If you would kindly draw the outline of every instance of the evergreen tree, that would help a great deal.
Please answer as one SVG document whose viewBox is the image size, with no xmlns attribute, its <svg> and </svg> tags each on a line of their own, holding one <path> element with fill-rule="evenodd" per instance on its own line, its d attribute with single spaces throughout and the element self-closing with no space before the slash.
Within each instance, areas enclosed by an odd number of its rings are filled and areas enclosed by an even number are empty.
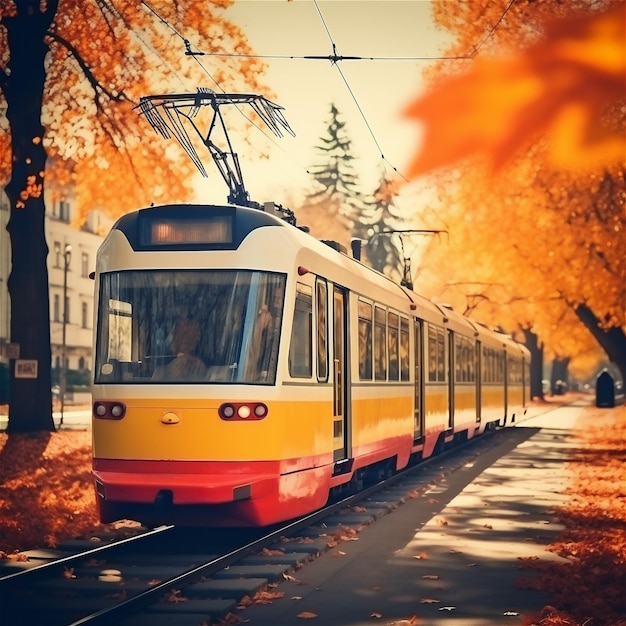
<svg viewBox="0 0 626 626">
<path fill-rule="evenodd" d="M 320 138 L 320 143 L 314 147 L 320 157 L 319 162 L 310 169 L 311 174 L 320 188 L 306 195 L 306 204 L 310 206 L 323 207 L 330 217 L 343 219 L 348 229 L 352 230 L 354 226 L 358 222 L 363 209 L 363 202 L 362 195 L 358 189 L 358 176 L 354 169 L 354 162 L 355 158 L 351 153 L 352 143 L 347 133 L 346 124 L 340 118 L 340 113 L 335 105 L 331 103 L 330 114 L 326 134 Z"/>
<path fill-rule="evenodd" d="M 398 229 L 400 219 L 396 212 L 394 201 L 397 196 L 394 183 L 383 172 L 373 196 L 366 201 L 361 221 L 354 227 L 354 236 L 363 239 L 367 242 L 365 248 L 368 260 L 373 268 L 390 276 L 397 274 L 402 275 L 402 256 L 394 242 L 393 231 Z"/>
</svg>

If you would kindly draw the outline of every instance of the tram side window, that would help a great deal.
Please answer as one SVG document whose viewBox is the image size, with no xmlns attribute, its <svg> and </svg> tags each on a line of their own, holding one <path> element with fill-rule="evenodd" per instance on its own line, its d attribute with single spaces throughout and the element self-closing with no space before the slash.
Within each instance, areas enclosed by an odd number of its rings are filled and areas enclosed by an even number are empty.
<svg viewBox="0 0 626 626">
<path fill-rule="evenodd" d="M 491 369 L 491 348 L 483 347 L 482 372 L 482 380 L 484 383 L 488 383 L 492 382 L 490 377 Z"/>
<path fill-rule="evenodd" d="M 476 350 L 472 341 L 465 337 L 455 335 L 455 382 L 475 382 L 475 366 Z"/>
<path fill-rule="evenodd" d="M 359 376 L 360 380 L 372 380 L 372 304 L 359 300 L 358 307 L 359 352 Z"/>
<path fill-rule="evenodd" d="M 395 381 L 399 380 L 399 316 L 395 313 L 389 312 L 388 317 L 388 333 L 389 379 L 391 381 Z"/>
<path fill-rule="evenodd" d="M 317 370 L 318 380 L 323 381 L 327 380 L 328 376 L 328 351 L 327 347 L 328 343 L 327 308 L 327 283 L 319 279 L 316 284 L 317 329 Z"/>
<path fill-rule="evenodd" d="M 445 382 L 445 336 L 443 328 L 428 324 L 428 368 L 429 372 L 428 379 L 431 382 Z"/>
<path fill-rule="evenodd" d="M 387 341 L 386 310 L 375 305 L 374 334 L 374 353 L 375 375 L 375 380 L 385 380 L 387 376 Z"/>
<path fill-rule="evenodd" d="M 504 353 L 495 349 L 483 347 L 483 381 L 486 383 L 502 384 L 504 381 Z"/>
<path fill-rule="evenodd" d="M 311 377 L 312 373 L 312 288 L 298 282 L 297 287 L 289 355 L 289 374 L 294 377 Z"/>
<path fill-rule="evenodd" d="M 409 346 L 409 322 L 407 318 L 401 317 L 400 320 L 400 372 L 402 381 L 407 381 L 410 379 Z"/>
<path fill-rule="evenodd" d="M 504 369 L 505 361 L 505 354 L 500 350 L 496 355 L 496 382 L 500 384 L 504 384 L 504 379 L 505 373 Z"/>
<path fill-rule="evenodd" d="M 515 365 L 515 360 L 511 357 L 507 357 L 507 381 L 509 384 L 517 382 L 516 378 Z"/>
<path fill-rule="evenodd" d="M 465 373 L 465 359 L 466 361 L 465 347 L 463 343 L 464 338 L 456 335 L 454 337 L 454 354 L 455 376 L 455 383 L 466 382 Z"/>
</svg>

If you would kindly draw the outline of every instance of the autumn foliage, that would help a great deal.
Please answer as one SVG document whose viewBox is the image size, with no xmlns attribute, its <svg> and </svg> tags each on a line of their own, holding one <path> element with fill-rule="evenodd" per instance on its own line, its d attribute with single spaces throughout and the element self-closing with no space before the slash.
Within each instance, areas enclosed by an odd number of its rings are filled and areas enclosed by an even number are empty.
<svg viewBox="0 0 626 626">
<path fill-rule="evenodd" d="M 81 2 L 39 3 L 19 3 L 8 0 L 0 3 L 0 71 L 7 74 L 16 61 L 10 54 L 8 31 L 15 17 L 37 19 L 37 10 L 56 13 L 44 41 L 49 46 L 41 120 L 45 130 L 43 141 L 48 157 L 45 176 L 46 189 L 52 199 L 72 200 L 78 211 L 77 224 L 82 224 L 92 210 L 97 209 L 115 218 L 139 206 L 188 200 L 193 194 L 192 179 L 196 169 L 181 149 L 169 147 L 150 127 L 135 108 L 141 97 L 158 93 L 195 92 L 198 86 L 221 91 L 242 91 L 270 95 L 267 86 L 262 83 L 265 61 L 247 56 L 253 53 L 242 30 L 227 18 L 225 10 L 233 0 L 189 0 L 155 3 L 156 14 L 146 3 L 86 0 Z M 11 128 L 4 117 L 0 115 L 0 185 L 9 180 L 11 161 Z M 220 54 L 239 53 L 227 60 L 186 55 L 187 46 L 195 51 Z M 0 110 L 8 103 L 0 80 Z"/>
<path fill-rule="evenodd" d="M 423 126 L 424 138 L 409 166 L 411 177 L 428 175 L 428 185 L 437 191 L 428 209 L 437 219 L 424 222 L 423 211 L 415 217 L 427 227 L 443 227 L 448 235 L 432 241 L 419 264 L 419 275 L 413 280 L 421 292 L 484 323 L 496 322 L 510 334 L 529 329 L 540 338 L 546 359 L 570 360 L 574 375 L 584 380 L 595 375 L 601 362 L 613 361 L 626 379 L 626 281 L 626 175 L 625 38 L 625 6 L 623 0 L 606 0 L 602 2 L 540 0 L 522 3 L 433 3 L 435 22 L 456 38 L 445 54 L 449 58 L 426 71 L 430 87 L 407 106 L 407 115 Z"/>
<path fill-rule="evenodd" d="M 450 78 L 409 106 L 406 115 L 423 121 L 425 126 L 424 144 L 408 170 L 412 177 L 479 152 L 487 154 L 495 167 L 499 168 L 531 140 L 542 134 L 551 135 L 551 158 L 557 166 L 571 168 L 607 163 L 624 157 L 624 139 L 618 129 L 604 128 L 607 107 L 624 97 L 626 84 L 625 28 L 623 4 L 608 11 L 547 22 L 543 40 L 516 55 L 504 57 L 477 57 L 468 72 Z"/>
<path fill-rule="evenodd" d="M 86 431 L 75 431 L 64 430 L 54 433 L 39 433 L 31 435 L 0 435 L 0 509 L 2 513 L 0 520 L 0 552 L 8 553 L 22 549 L 54 546 L 58 541 L 92 531 L 98 526 L 93 489 L 90 478 L 91 462 L 91 433 Z"/>
</svg>

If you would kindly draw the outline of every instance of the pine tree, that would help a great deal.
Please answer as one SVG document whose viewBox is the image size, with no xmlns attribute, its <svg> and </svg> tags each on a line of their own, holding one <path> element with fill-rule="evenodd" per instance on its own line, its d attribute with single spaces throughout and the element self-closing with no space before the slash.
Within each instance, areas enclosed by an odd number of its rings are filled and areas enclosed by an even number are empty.
<svg viewBox="0 0 626 626">
<path fill-rule="evenodd" d="M 354 226 L 358 222 L 363 209 L 363 200 L 362 195 L 358 188 L 358 176 L 354 169 L 354 163 L 355 157 L 351 154 L 352 142 L 348 135 L 345 122 L 341 121 L 339 111 L 335 105 L 331 104 L 329 119 L 325 135 L 320 138 L 320 143 L 314 147 L 320 157 L 318 164 L 311 167 L 310 172 L 319 189 L 306 195 L 306 205 L 321 208 L 327 213 L 329 218 L 338 218 L 343 221 L 349 230 L 353 230 Z"/>
<path fill-rule="evenodd" d="M 395 243 L 393 233 L 399 226 L 399 219 L 394 202 L 397 195 L 393 183 L 383 171 L 378 186 L 372 197 L 365 201 L 365 207 L 361 221 L 354 229 L 354 236 L 364 239 L 367 243 L 365 248 L 368 260 L 374 269 L 391 276 L 398 274 L 402 275 L 402 257 Z"/>
</svg>

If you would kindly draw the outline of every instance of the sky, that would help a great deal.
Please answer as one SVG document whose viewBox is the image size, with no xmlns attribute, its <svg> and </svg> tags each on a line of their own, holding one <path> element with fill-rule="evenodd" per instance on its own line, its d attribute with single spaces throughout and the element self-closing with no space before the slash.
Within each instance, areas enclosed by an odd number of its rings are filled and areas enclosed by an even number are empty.
<svg viewBox="0 0 626 626">
<path fill-rule="evenodd" d="M 269 151 L 269 160 L 247 159 L 245 147 L 232 137 L 234 151 L 238 153 L 241 161 L 244 181 L 252 199 L 261 202 L 272 200 L 282 203 L 312 183 L 307 170 L 317 161 L 314 147 L 327 130 L 331 102 L 337 106 L 350 138 L 363 191 L 374 191 L 384 165 L 390 172 L 394 167 L 402 174 L 419 142 L 419 127 L 403 118 L 402 111 L 421 91 L 421 73 L 430 61 L 411 59 L 439 56 L 447 39 L 432 23 L 430 0 L 257 0 L 237 0 L 226 11 L 226 16 L 242 28 L 255 52 L 261 57 L 295 57 L 291 58 L 265 58 L 268 65 L 265 81 L 275 93 L 272 100 L 283 107 L 285 116 L 296 136 L 277 139 L 268 131 L 271 141 L 259 131 L 253 131 L 250 137 L 254 146 Z M 198 190 L 203 199 L 225 201 L 226 187 L 212 163 L 208 163 L 209 180 L 199 182 Z M 311 55 L 327 57 L 334 54 L 341 56 L 358 56 L 366 59 L 339 61 L 335 67 L 328 59 L 316 60 L 296 58 Z M 390 57 L 412 60 L 370 60 Z"/>
</svg>

